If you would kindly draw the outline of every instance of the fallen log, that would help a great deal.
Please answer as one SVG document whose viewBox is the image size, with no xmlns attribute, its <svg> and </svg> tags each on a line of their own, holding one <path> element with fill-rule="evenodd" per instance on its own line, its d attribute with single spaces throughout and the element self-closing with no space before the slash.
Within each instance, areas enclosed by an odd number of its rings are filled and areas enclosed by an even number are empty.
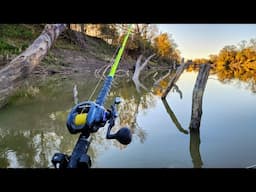
<svg viewBox="0 0 256 192">
<path fill-rule="evenodd" d="M 58 37 L 66 28 L 66 24 L 47 24 L 43 31 L 37 39 L 23 52 L 11 61 L 10 63 L 0 70 L 0 107 L 7 104 L 9 96 L 11 96 L 14 92 L 21 84 L 23 81 L 40 62 L 44 57 L 53 44 L 53 43 Z"/>
</svg>

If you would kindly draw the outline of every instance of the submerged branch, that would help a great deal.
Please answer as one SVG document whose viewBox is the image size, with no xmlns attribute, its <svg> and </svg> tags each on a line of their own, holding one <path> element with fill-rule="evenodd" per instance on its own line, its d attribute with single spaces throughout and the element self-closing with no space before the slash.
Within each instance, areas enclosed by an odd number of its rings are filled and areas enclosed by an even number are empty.
<svg viewBox="0 0 256 192">
<path fill-rule="evenodd" d="M 155 56 L 155 54 L 150 55 L 144 62 L 141 66 L 141 62 L 143 55 L 141 54 L 137 60 L 136 64 L 135 65 L 135 71 L 133 76 L 132 79 L 135 85 L 138 92 L 140 92 L 140 88 L 142 88 L 146 90 L 148 89 L 140 82 L 139 77 L 140 73 L 145 67 L 147 65 L 151 58 Z"/>
<path fill-rule="evenodd" d="M 167 95 L 175 83 L 177 81 L 184 70 L 186 68 L 187 68 L 190 63 L 182 63 L 178 68 L 175 74 L 171 79 L 169 82 L 167 87 L 161 98 L 164 99 L 165 99 Z"/>
</svg>

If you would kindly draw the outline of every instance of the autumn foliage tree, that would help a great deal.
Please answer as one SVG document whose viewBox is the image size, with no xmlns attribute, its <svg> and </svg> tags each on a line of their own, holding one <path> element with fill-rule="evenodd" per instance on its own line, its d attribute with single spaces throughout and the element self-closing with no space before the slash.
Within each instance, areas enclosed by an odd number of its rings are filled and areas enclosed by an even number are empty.
<svg viewBox="0 0 256 192">
<path fill-rule="evenodd" d="M 148 57 L 153 54 L 157 52 L 158 57 L 154 57 L 154 61 L 162 61 L 166 63 L 180 62 L 180 53 L 170 34 L 166 33 L 159 33 L 157 25 L 153 24 L 133 24 L 132 28 L 132 32 L 126 46 L 126 51 L 133 59 L 137 59 L 141 54 L 145 57 Z M 119 45 L 122 41 L 128 29 L 128 24 L 70 24 L 72 30 L 76 30 L 77 31 L 82 32 L 90 36 L 94 36 L 100 38 L 113 45 Z"/>
<path fill-rule="evenodd" d="M 189 70 L 190 71 L 194 70 L 198 70 L 198 66 L 203 63 L 207 61 L 212 64 L 212 73 L 216 74 L 219 80 L 223 82 L 228 82 L 234 79 L 238 79 L 243 82 L 247 83 L 248 87 L 252 92 L 256 93 L 256 39 L 251 39 L 249 42 L 245 41 L 241 41 L 238 46 L 232 45 L 225 46 L 217 55 L 210 55 L 208 59 L 197 59 L 193 60 L 193 65 L 190 65 Z"/>
<path fill-rule="evenodd" d="M 154 45 L 156 49 L 157 52 L 160 56 L 167 57 L 170 55 L 171 51 L 171 43 L 170 41 L 167 33 L 162 33 L 164 34 L 161 34 L 154 39 Z"/>
<path fill-rule="evenodd" d="M 159 57 L 161 57 L 166 60 L 176 61 L 176 62 L 180 59 L 179 52 L 176 48 L 177 46 L 168 34 L 169 33 L 162 33 L 155 37 L 154 39 L 154 43 L 153 45 Z"/>
</svg>

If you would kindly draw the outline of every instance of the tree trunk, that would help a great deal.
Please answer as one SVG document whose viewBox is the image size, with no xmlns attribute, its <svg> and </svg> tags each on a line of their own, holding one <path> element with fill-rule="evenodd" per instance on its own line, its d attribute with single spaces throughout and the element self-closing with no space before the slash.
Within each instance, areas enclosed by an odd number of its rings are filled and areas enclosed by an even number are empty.
<svg viewBox="0 0 256 192">
<path fill-rule="evenodd" d="M 165 99 L 167 95 L 175 83 L 177 81 L 184 70 L 186 68 L 187 68 L 190 63 L 182 63 L 177 70 L 175 74 L 169 82 L 167 87 L 161 98 L 164 99 Z"/>
<path fill-rule="evenodd" d="M 136 79 L 136 81 L 139 80 L 139 76 L 141 71 L 140 66 L 141 60 L 143 56 L 142 53 L 137 60 L 137 61 L 135 65 L 135 70 L 132 78 L 134 82 Z"/>
<path fill-rule="evenodd" d="M 140 82 L 139 77 L 140 73 L 145 67 L 147 65 L 151 58 L 155 56 L 155 54 L 150 55 L 144 62 L 142 65 L 140 65 L 142 57 L 143 57 L 142 53 L 137 60 L 135 67 L 135 71 L 133 76 L 132 79 L 135 84 L 137 91 L 140 92 L 140 87 L 143 87 L 141 88 L 146 89 L 146 87 L 141 83 Z"/>
<path fill-rule="evenodd" d="M 84 33 L 84 24 L 80 24 L 81 29 L 81 33 L 85 34 Z"/>
<path fill-rule="evenodd" d="M 209 74 L 210 69 L 210 65 L 208 64 L 203 64 L 205 65 L 201 65 L 199 71 L 197 78 L 196 83 L 193 90 L 192 108 L 192 112 L 190 125 L 189 128 L 192 129 L 196 129 L 200 127 L 200 124 L 202 112 L 202 106 L 203 94 L 205 89 Z"/>
<path fill-rule="evenodd" d="M 41 34 L 26 50 L 11 61 L 7 66 L 0 70 L 0 108 L 8 102 L 8 98 L 23 81 L 36 66 L 37 66 L 47 53 L 48 51 L 60 34 L 62 32 L 66 29 L 66 24 L 46 24 L 45 28 Z"/>
</svg>

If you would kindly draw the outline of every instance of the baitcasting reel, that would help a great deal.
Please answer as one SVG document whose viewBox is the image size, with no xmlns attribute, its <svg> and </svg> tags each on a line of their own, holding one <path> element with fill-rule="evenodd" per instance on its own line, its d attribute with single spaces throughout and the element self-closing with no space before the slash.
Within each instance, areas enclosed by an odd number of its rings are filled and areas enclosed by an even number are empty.
<svg viewBox="0 0 256 192">
<path fill-rule="evenodd" d="M 71 156 L 66 155 L 61 153 L 55 153 L 52 159 L 52 162 L 55 168 L 89 168 L 91 165 L 91 161 L 89 155 L 86 154 L 90 144 L 90 141 L 87 140 L 91 133 L 97 132 L 99 128 L 104 127 L 107 122 L 109 123 L 106 138 L 109 139 L 114 139 L 118 140 L 122 144 L 126 145 L 130 143 L 132 139 L 132 135 L 130 130 L 126 127 L 119 129 L 116 133 L 112 134 L 110 133 L 112 128 L 115 124 L 115 120 L 118 116 L 116 107 L 121 101 L 120 97 L 116 97 L 110 109 L 106 109 L 102 106 L 94 102 L 90 101 L 81 102 L 74 107 L 72 109 L 68 116 L 66 125 L 68 129 L 71 134 L 81 133 L 76 145 Z"/>
</svg>

